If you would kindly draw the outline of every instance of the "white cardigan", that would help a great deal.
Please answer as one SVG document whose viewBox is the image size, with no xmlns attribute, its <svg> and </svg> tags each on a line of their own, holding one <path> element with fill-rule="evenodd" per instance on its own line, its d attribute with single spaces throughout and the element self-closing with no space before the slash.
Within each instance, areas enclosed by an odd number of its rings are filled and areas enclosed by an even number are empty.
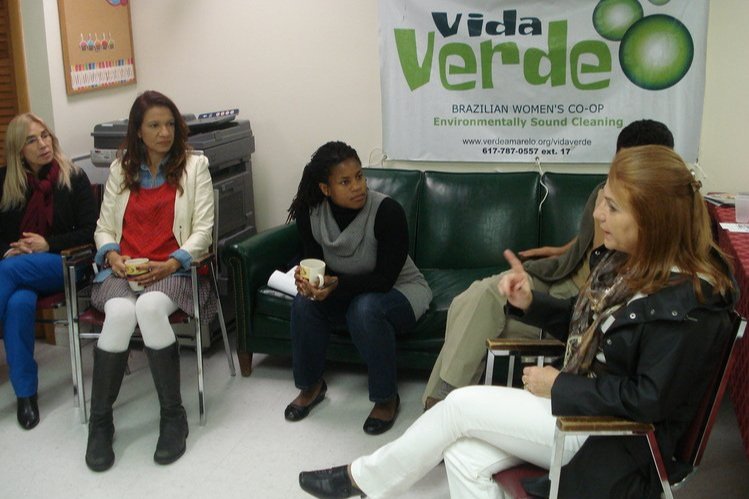
<svg viewBox="0 0 749 499">
<path fill-rule="evenodd" d="M 178 191 L 175 201 L 175 214 L 173 226 L 173 233 L 181 249 L 187 251 L 194 260 L 207 253 L 212 241 L 212 232 L 214 220 L 214 200 L 211 177 L 208 168 L 208 159 L 202 155 L 188 155 L 185 171 L 180 180 L 183 192 L 181 196 Z M 110 173 L 107 181 L 102 205 L 94 236 L 97 249 L 109 243 L 119 244 L 122 236 L 122 224 L 130 193 L 128 188 L 121 190 L 123 179 L 123 171 L 119 160 L 115 160 L 110 167 Z"/>
</svg>

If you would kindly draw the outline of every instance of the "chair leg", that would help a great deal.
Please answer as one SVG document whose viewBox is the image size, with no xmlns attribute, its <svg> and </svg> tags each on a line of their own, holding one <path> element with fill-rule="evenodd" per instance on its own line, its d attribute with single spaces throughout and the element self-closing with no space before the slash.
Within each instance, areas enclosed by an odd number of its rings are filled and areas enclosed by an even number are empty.
<svg viewBox="0 0 749 499">
<path fill-rule="evenodd" d="M 491 385 L 493 380 L 493 376 L 495 356 L 491 349 L 487 348 L 487 354 L 485 374 L 484 383 L 486 385 Z"/>
<path fill-rule="evenodd" d="M 75 267 L 68 265 L 66 257 L 63 255 L 63 277 L 65 293 L 69 352 L 70 354 L 72 383 L 73 387 L 74 407 L 80 407 L 81 405 L 79 394 L 81 390 L 79 382 L 78 367 L 79 366 L 75 346 L 75 340 L 77 329 L 77 296 Z M 86 416 L 82 413 L 82 423 L 86 422 Z"/>
<path fill-rule="evenodd" d="M 649 431 L 646 435 L 651 453 L 661 484 L 663 491 L 663 497 L 666 499 L 673 499 L 673 496 L 665 467 L 655 435 L 655 431 Z"/>
<path fill-rule="evenodd" d="M 551 484 L 549 499 L 557 499 L 559 491 L 559 487 L 564 450 L 565 433 L 558 428 L 555 429 L 554 444 L 550 464 L 551 464 L 549 476 Z"/>
<path fill-rule="evenodd" d="M 506 386 L 512 388 L 513 384 L 514 372 L 515 355 L 509 355 L 508 358 L 508 367 L 507 382 Z"/>
<path fill-rule="evenodd" d="M 198 383 L 198 392 L 199 412 L 200 418 L 199 422 L 200 426 L 204 426 L 206 422 L 205 407 L 204 381 L 203 364 L 202 339 L 202 321 L 197 318 L 193 320 L 196 340 L 197 371 Z"/>
<path fill-rule="evenodd" d="M 78 306 L 75 267 L 68 267 L 69 292 L 68 311 L 69 318 L 68 327 L 72 367 L 74 371 L 74 396 L 76 396 L 76 405 L 79 407 L 81 423 L 85 425 L 88 421 L 82 366 L 80 335 L 80 325 L 78 321 Z"/>
<path fill-rule="evenodd" d="M 244 377 L 249 377 L 252 372 L 252 362 L 253 352 L 246 352 L 238 351 L 237 354 L 241 375 Z"/>
<path fill-rule="evenodd" d="M 211 262 L 210 267 L 211 278 L 217 298 L 217 313 L 223 340 L 225 352 L 227 357 L 231 376 L 236 376 L 236 371 L 228 337 L 221 301 L 219 295 L 219 291 L 213 262 Z"/>
<path fill-rule="evenodd" d="M 78 323 L 76 318 L 73 335 L 74 339 L 71 347 L 74 351 L 75 361 L 76 378 L 78 406 L 79 407 L 81 423 L 85 425 L 88 421 L 87 406 L 86 407 L 84 380 L 82 366 L 81 348 Z"/>
</svg>

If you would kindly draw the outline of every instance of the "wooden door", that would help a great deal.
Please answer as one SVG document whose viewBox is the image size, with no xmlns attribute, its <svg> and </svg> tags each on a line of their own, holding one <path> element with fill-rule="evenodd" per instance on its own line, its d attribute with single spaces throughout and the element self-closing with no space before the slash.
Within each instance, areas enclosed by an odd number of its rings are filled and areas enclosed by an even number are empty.
<svg viewBox="0 0 749 499">
<path fill-rule="evenodd" d="M 18 0 L 0 0 L 0 165 L 5 166 L 5 135 L 9 121 L 17 114 L 28 110 L 28 101 L 20 13 Z"/>
</svg>

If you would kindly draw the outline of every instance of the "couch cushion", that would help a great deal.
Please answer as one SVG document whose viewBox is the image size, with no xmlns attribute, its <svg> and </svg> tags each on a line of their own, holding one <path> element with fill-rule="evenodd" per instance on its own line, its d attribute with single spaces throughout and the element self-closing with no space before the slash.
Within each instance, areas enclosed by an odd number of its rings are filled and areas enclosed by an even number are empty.
<svg viewBox="0 0 749 499">
<path fill-rule="evenodd" d="M 536 247 L 538 243 L 538 212 L 534 207 L 539 205 L 539 176 L 536 172 L 505 173 L 499 174 L 495 172 L 475 173 L 433 172 L 428 170 L 425 174 L 425 181 L 418 209 L 418 223 L 416 241 L 415 262 L 419 268 L 458 269 L 496 267 L 506 265 L 502 253 L 507 247 L 516 251 Z"/>
<path fill-rule="evenodd" d="M 399 342 L 435 340 L 435 345 L 441 348 L 444 336 L 446 321 L 446 315 L 453 298 L 469 287 L 474 281 L 497 274 L 507 268 L 506 267 L 496 267 L 465 269 L 421 269 L 433 293 L 433 299 L 427 312 L 417 323 L 413 331 L 399 338 Z"/>
<path fill-rule="evenodd" d="M 292 297 L 286 294 L 266 286 L 263 286 L 258 289 L 255 304 L 255 309 L 256 313 L 279 318 L 288 321 L 290 320 L 290 309 L 292 301 Z"/>
<path fill-rule="evenodd" d="M 543 175 L 542 182 L 548 189 L 548 195 L 540 208 L 540 246 L 560 246 L 565 244 L 578 234 L 581 215 L 589 196 L 596 186 L 606 180 L 606 175 L 557 173 L 548 172 Z"/>
<path fill-rule="evenodd" d="M 366 176 L 368 187 L 373 190 L 387 195 L 399 202 L 404 209 L 409 229 L 409 252 L 413 257 L 415 245 L 418 200 L 422 183 L 422 173 L 418 170 L 408 170 L 388 168 L 366 168 L 364 172 Z"/>
</svg>

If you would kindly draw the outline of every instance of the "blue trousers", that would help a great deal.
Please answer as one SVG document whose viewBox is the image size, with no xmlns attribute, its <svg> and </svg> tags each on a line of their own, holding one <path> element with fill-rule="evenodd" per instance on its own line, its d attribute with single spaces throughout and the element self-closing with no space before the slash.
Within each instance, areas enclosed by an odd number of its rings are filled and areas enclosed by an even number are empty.
<svg viewBox="0 0 749 499">
<path fill-rule="evenodd" d="M 372 402 L 383 402 L 392 399 L 397 393 L 395 337 L 415 325 L 415 317 L 409 302 L 401 292 L 392 289 L 385 293 L 363 293 L 350 300 L 338 300 L 334 295 L 320 302 L 297 295 L 292 305 L 291 316 L 291 332 L 293 363 L 293 373 L 296 387 L 303 390 L 311 387 L 322 378 L 325 365 L 325 358 L 331 332 L 346 326 L 354 343 L 368 368 L 368 379 L 369 397 Z"/>
<path fill-rule="evenodd" d="M 3 325 L 3 333 L 10 380 L 17 397 L 29 397 L 37 393 L 38 381 L 38 368 L 33 356 L 34 350 L 35 334 L 34 330 L 37 296 L 58 292 L 63 289 L 63 273 L 61 255 L 49 253 L 34 253 L 32 254 L 15 256 L 0 260 L 0 319 Z"/>
</svg>

